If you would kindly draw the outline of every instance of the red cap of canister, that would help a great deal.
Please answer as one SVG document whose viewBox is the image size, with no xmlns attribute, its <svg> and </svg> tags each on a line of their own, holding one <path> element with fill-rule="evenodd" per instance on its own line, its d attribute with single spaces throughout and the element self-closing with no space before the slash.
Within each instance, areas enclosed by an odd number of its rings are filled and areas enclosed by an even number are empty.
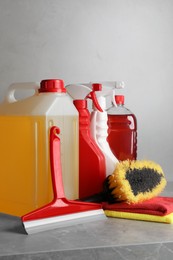
<svg viewBox="0 0 173 260">
<path fill-rule="evenodd" d="M 64 86 L 64 81 L 60 79 L 45 79 L 47 80 L 42 80 L 40 84 L 39 92 L 41 93 L 44 92 L 53 92 L 66 93 L 66 88 Z"/>
<path fill-rule="evenodd" d="M 124 95 L 115 95 L 115 101 L 117 104 L 121 104 L 124 105 Z"/>
</svg>

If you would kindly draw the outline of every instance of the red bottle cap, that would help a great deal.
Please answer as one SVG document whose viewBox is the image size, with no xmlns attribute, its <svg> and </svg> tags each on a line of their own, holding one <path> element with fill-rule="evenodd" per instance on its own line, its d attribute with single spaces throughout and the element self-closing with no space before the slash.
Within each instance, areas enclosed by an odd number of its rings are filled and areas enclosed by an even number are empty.
<svg viewBox="0 0 173 260">
<path fill-rule="evenodd" d="M 115 95 L 115 100 L 118 106 L 119 103 L 120 104 L 124 105 L 124 95 Z"/>
<path fill-rule="evenodd" d="M 93 91 L 101 91 L 102 89 L 102 84 L 98 83 L 93 83 L 92 86 Z"/>
<path fill-rule="evenodd" d="M 42 80 L 40 84 L 40 88 L 39 91 L 40 93 L 45 92 L 53 92 L 66 93 L 66 88 L 64 86 L 64 81 L 60 79 L 45 79 L 47 80 Z"/>
</svg>

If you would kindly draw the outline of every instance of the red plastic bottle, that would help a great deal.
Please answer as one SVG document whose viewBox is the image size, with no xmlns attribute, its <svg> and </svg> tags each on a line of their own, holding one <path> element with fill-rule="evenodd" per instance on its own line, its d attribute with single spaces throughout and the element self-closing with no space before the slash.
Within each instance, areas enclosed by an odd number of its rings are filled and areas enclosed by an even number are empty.
<svg viewBox="0 0 173 260">
<path fill-rule="evenodd" d="M 87 108 L 87 100 L 73 100 L 74 104 L 79 112 L 79 199 L 83 199 L 94 195 L 99 193 L 103 191 L 103 183 L 106 177 L 106 173 L 105 158 L 103 154 L 91 136 L 90 131 L 90 114 Z"/>
<path fill-rule="evenodd" d="M 109 144 L 112 151 L 118 160 L 122 161 L 128 159 L 132 160 L 136 160 L 137 158 L 137 121 L 135 116 L 130 110 L 125 107 L 124 106 L 124 96 L 122 95 L 115 95 L 115 99 L 117 106 L 118 107 L 115 106 L 107 110 L 108 116 L 108 136 L 107 140 Z"/>
</svg>

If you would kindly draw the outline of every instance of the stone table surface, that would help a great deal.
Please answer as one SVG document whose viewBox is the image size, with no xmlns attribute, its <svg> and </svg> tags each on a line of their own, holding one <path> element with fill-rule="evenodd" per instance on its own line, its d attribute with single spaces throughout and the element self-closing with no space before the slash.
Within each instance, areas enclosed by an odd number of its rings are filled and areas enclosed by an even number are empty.
<svg viewBox="0 0 173 260">
<path fill-rule="evenodd" d="M 0 214 L 0 259 L 62 259 L 88 260 L 93 259 L 110 260 L 108 259 L 132 260 L 136 259 L 143 260 L 158 259 L 173 260 L 173 224 L 168 224 L 113 218 L 106 218 L 105 220 L 101 220 L 80 224 L 73 226 L 60 228 L 49 231 L 31 235 L 26 235 L 23 229 L 22 224 L 19 218 L 4 214 Z M 165 190 L 161 195 L 166 196 L 173 197 L 173 183 L 169 182 Z"/>
</svg>

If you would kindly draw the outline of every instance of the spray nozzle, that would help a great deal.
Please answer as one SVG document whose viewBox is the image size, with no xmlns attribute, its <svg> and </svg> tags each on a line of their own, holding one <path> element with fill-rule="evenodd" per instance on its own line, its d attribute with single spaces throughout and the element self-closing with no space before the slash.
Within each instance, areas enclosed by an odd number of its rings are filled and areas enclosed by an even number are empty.
<svg viewBox="0 0 173 260">
<path fill-rule="evenodd" d="M 105 97 L 110 96 L 113 104 L 115 106 L 117 106 L 115 99 L 116 91 L 118 89 L 123 89 L 125 85 L 126 84 L 122 81 L 107 81 L 103 82 L 95 83 L 90 83 L 87 85 L 91 87 L 93 91 L 98 91 L 97 95 L 98 99 L 100 97 Z"/>
<path fill-rule="evenodd" d="M 92 89 L 89 87 L 83 84 L 69 84 L 71 85 L 67 85 L 66 88 L 68 93 L 74 100 L 79 99 L 90 99 L 92 100 L 95 107 L 101 112 L 104 112 L 99 104 L 95 91 L 97 91 L 101 89 L 99 88 L 103 86 L 100 84 L 94 84 L 97 85 L 94 89 Z"/>
<path fill-rule="evenodd" d="M 92 90 L 95 91 L 102 91 L 102 84 L 100 83 L 93 83 L 92 86 Z"/>
</svg>

